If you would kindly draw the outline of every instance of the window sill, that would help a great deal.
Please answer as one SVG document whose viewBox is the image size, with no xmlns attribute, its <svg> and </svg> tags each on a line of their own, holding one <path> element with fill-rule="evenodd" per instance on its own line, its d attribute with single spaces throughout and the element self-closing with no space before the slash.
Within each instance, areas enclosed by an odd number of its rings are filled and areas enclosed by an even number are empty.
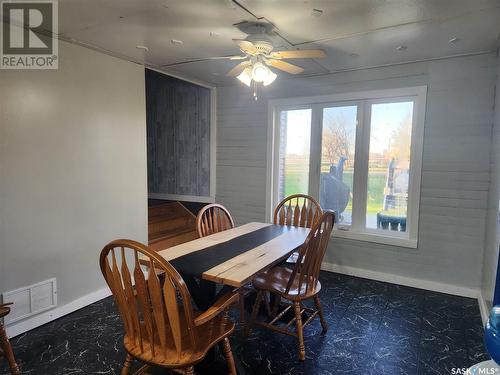
<svg viewBox="0 0 500 375">
<path fill-rule="evenodd" d="M 394 236 L 386 236 L 376 233 L 369 233 L 355 232 L 347 230 L 340 230 L 335 228 L 332 233 L 333 238 L 343 238 L 362 241 L 367 242 L 371 242 L 375 243 L 409 248 L 417 248 L 418 241 L 415 239 L 409 239 L 404 237 Z"/>
</svg>

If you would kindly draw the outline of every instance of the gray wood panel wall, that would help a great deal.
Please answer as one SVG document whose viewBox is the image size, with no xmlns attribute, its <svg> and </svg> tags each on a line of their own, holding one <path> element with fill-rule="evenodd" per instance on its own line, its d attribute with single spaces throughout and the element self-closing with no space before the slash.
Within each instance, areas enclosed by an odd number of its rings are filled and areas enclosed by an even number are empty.
<svg viewBox="0 0 500 375">
<path fill-rule="evenodd" d="M 147 127 L 148 185 L 148 193 L 163 194 L 169 194 L 206 197 L 210 195 L 210 90 L 206 88 L 150 70 L 146 69 L 145 75 L 146 95 Z"/>
</svg>

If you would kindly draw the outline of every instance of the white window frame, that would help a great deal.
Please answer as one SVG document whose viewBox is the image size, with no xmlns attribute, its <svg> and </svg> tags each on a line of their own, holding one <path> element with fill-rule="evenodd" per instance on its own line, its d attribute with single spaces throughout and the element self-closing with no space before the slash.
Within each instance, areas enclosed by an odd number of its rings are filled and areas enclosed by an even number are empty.
<svg viewBox="0 0 500 375">
<path fill-rule="evenodd" d="M 311 145 L 321 145 L 323 108 L 327 107 L 345 105 L 358 105 L 361 110 L 358 111 L 358 124 L 356 132 L 356 138 L 354 186 L 366 186 L 360 189 L 353 188 L 353 218 L 366 216 L 366 201 L 368 170 L 368 156 L 370 136 L 371 105 L 382 102 L 394 102 L 408 100 L 414 101 L 411 147 L 407 218 L 407 232 L 390 231 L 357 227 L 355 221 L 353 226 L 335 226 L 333 233 L 333 237 L 338 237 L 384 244 L 412 248 L 416 248 L 418 244 L 418 228 L 424 132 L 427 86 L 417 86 L 402 88 L 364 91 L 349 93 L 268 100 L 268 126 L 266 200 L 266 218 L 272 221 L 273 209 L 277 204 L 279 190 L 277 185 L 279 173 L 279 139 L 280 135 L 279 118 L 280 111 L 285 110 L 312 108 L 311 127 Z M 312 146 L 310 155 L 309 176 L 309 194 L 318 199 L 319 190 L 321 155 L 321 146 L 315 153 Z"/>
</svg>

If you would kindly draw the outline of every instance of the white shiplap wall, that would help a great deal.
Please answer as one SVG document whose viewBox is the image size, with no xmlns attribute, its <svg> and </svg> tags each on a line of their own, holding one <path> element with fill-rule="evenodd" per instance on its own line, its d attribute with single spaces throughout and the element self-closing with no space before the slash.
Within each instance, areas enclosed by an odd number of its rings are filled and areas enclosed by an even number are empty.
<svg viewBox="0 0 500 375">
<path fill-rule="evenodd" d="M 486 238 L 485 249 L 483 263 L 483 273 L 482 296 L 491 308 L 491 305 L 494 289 L 500 242 L 498 230 L 499 226 L 498 222 L 499 214 L 500 182 L 500 55 L 497 59 L 497 67 L 495 113 L 494 126 L 492 134 L 491 161 L 491 170 L 487 217 Z"/>
<path fill-rule="evenodd" d="M 287 80 L 282 77 L 263 91 L 258 101 L 253 100 L 250 89 L 240 86 L 218 87 L 217 175 L 216 200 L 229 208 L 238 223 L 265 220 L 267 130 L 268 124 L 267 99 L 305 96 L 422 85 L 428 85 L 421 194 L 419 244 L 417 250 L 352 240 L 335 238 L 331 241 L 325 261 L 339 266 L 357 268 L 369 271 L 476 289 L 480 287 L 482 260 L 485 238 L 485 223 L 488 198 L 491 138 L 496 58 L 492 53 L 474 56 L 417 63 Z"/>
</svg>

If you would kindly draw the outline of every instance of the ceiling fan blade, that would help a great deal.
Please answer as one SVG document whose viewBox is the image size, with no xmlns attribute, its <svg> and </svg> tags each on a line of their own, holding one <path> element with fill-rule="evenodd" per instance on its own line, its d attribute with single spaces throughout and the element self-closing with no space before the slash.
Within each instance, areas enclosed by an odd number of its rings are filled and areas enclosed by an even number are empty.
<svg viewBox="0 0 500 375">
<path fill-rule="evenodd" d="M 239 47 L 242 52 L 252 55 L 256 54 L 258 51 L 252 42 L 247 41 L 245 40 L 237 39 L 233 39 L 233 43 L 234 41 Z"/>
<path fill-rule="evenodd" d="M 247 67 L 251 65 L 251 62 L 249 61 L 243 61 L 231 69 L 227 74 L 227 76 L 231 76 L 233 77 L 237 76 Z"/>
<path fill-rule="evenodd" d="M 276 68 L 284 71 L 291 74 L 296 74 L 300 73 L 304 71 L 304 69 L 300 67 L 281 60 L 275 60 L 271 59 L 266 61 L 267 64 Z"/>
<path fill-rule="evenodd" d="M 290 50 L 271 52 L 270 57 L 279 59 L 283 59 L 306 58 L 323 58 L 327 56 L 323 50 L 317 49 L 319 50 Z"/>
</svg>

